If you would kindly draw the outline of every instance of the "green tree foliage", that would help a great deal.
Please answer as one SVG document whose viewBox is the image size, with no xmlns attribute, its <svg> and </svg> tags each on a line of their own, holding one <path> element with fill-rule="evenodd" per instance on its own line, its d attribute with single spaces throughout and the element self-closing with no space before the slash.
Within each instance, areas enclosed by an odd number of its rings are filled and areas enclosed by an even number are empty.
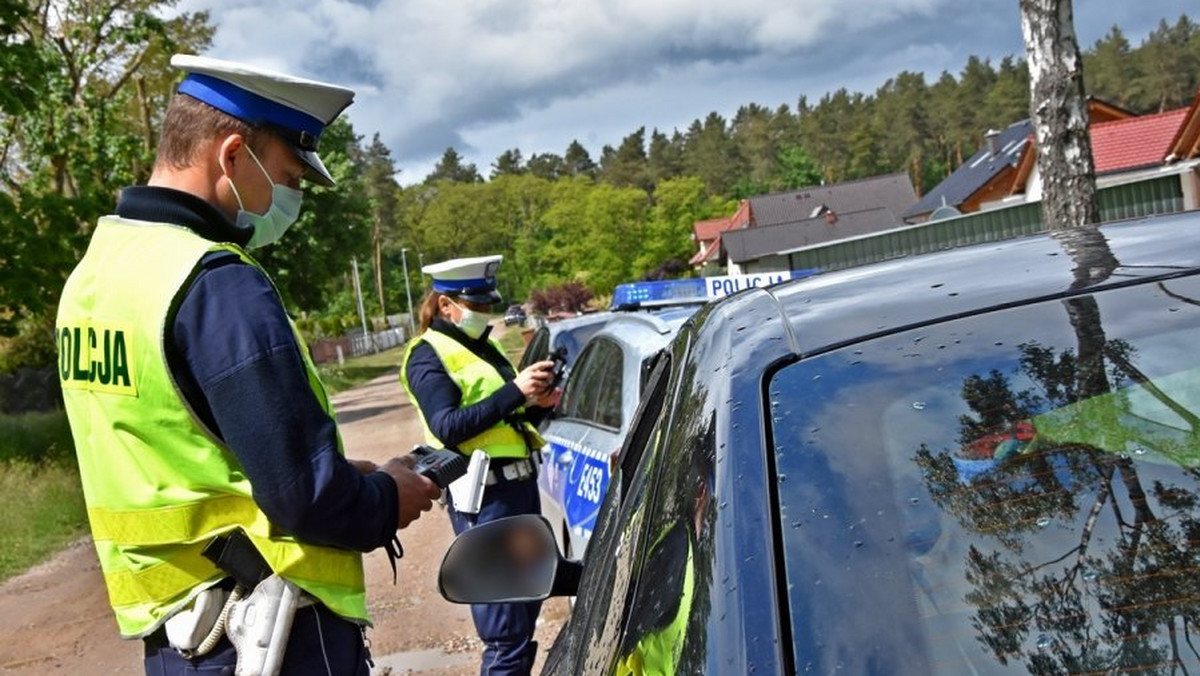
<svg viewBox="0 0 1200 676">
<path fill-rule="evenodd" d="M 304 199 L 300 218 L 277 243 L 251 252 L 272 276 L 290 311 L 297 313 L 321 312 L 332 306 L 352 309 L 352 285 L 349 279 L 351 259 L 356 257 L 360 264 L 360 282 L 364 288 L 364 301 L 370 302 L 367 272 L 372 255 L 372 200 L 366 181 L 367 161 L 358 136 L 343 116 L 332 124 L 322 134 L 321 157 L 338 185 L 332 188 L 309 183 L 304 184 Z"/>
<path fill-rule="evenodd" d="M 464 164 L 462 158 L 454 148 L 450 147 L 446 149 L 442 157 L 436 165 L 432 173 L 425 178 L 425 183 L 436 183 L 440 181 L 445 181 L 461 183 L 470 183 L 481 182 L 482 178 L 473 162 Z"/>
<path fill-rule="evenodd" d="M 388 234 L 395 232 L 398 209 L 398 185 L 394 178 L 397 172 L 389 150 L 376 132 L 370 145 L 364 150 L 362 179 L 370 207 L 373 279 L 381 314 L 386 314 L 387 308 L 396 306 L 388 303 L 383 262 L 386 246 L 390 243 Z"/>
<path fill-rule="evenodd" d="M 26 327 L 47 327 L 64 280 L 85 247 L 88 234 L 98 216 L 111 211 L 119 188 L 147 177 L 153 154 L 153 135 L 146 132 L 161 116 L 150 108 L 169 96 L 171 79 L 166 73 L 166 60 L 174 51 L 201 51 L 208 45 L 212 32 L 205 13 L 180 13 L 168 21 L 161 18 L 174 2 L 147 0 L 58 3 L 0 0 L 0 75 L 5 83 L 0 94 L 0 334 L 12 335 Z"/>
<path fill-rule="evenodd" d="M 820 168 L 810 155 L 800 145 L 788 145 L 779 150 L 777 156 L 780 186 L 784 190 L 794 190 L 806 187 L 820 185 L 822 176 Z"/>
<path fill-rule="evenodd" d="M 498 157 L 492 165 L 492 169 L 491 178 L 494 179 L 500 176 L 525 173 L 526 169 L 522 154 L 519 149 L 514 148 L 507 150 Z"/>
<path fill-rule="evenodd" d="M 689 176 L 663 181 L 657 185 L 653 195 L 652 215 L 645 227 L 644 243 L 634 262 L 634 269 L 641 277 L 668 261 L 688 260 L 694 252 L 695 246 L 691 240 L 692 229 L 695 221 L 716 217 L 737 207 L 735 203 L 711 197 L 704 183 L 698 178 Z"/>
<path fill-rule="evenodd" d="M 632 187 L 650 190 L 652 186 L 645 141 L 645 128 L 643 127 L 624 138 L 617 149 L 606 146 L 602 155 L 599 172 L 600 179 L 617 187 Z"/>
<path fill-rule="evenodd" d="M 597 168 L 586 148 L 576 140 L 569 145 L 564 155 L 564 170 L 565 174 L 573 176 L 582 176 L 595 177 Z"/>
<path fill-rule="evenodd" d="M 683 161 L 684 173 L 701 178 L 711 191 L 716 194 L 729 194 L 736 181 L 745 174 L 743 170 L 743 159 L 723 117 L 712 111 L 703 122 L 694 121 L 684 136 L 684 156 Z"/>
<path fill-rule="evenodd" d="M 551 181 L 567 174 L 567 167 L 563 158 L 553 153 L 538 153 L 531 156 L 526 165 L 528 172 L 536 177 Z"/>
</svg>

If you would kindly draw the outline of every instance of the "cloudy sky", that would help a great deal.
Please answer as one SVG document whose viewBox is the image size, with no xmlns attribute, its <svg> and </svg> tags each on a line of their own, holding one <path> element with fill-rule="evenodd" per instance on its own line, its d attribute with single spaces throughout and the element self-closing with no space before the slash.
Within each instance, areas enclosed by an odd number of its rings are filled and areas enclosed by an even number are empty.
<svg viewBox="0 0 1200 676">
<path fill-rule="evenodd" d="M 945 69 L 957 74 L 971 53 L 997 60 L 1023 51 L 1016 0 L 181 0 L 181 11 L 209 10 L 217 31 L 210 56 L 241 61 L 352 87 L 359 93 L 347 113 L 359 134 L 380 133 L 396 160 L 402 184 L 421 181 L 447 147 L 453 146 L 487 177 L 492 161 L 507 148 L 519 147 L 526 157 L 541 152 L 562 153 L 575 138 L 597 159 L 604 144 L 615 145 L 640 126 L 671 132 L 714 110 L 729 118 L 741 104 L 794 105 L 802 94 L 812 100 L 841 87 L 869 93 L 900 70 L 924 71 L 931 82 Z M 1196 0 L 1074 0 L 1076 27 L 1082 46 L 1089 46 L 1116 23 L 1137 46 L 1162 17 L 1172 22 Z"/>
</svg>

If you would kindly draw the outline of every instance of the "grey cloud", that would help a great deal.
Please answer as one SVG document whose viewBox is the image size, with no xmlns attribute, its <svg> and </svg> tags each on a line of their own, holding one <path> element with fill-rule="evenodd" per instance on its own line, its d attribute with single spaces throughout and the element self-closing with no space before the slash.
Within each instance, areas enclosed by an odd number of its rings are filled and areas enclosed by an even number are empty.
<svg viewBox="0 0 1200 676">
<path fill-rule="evenodd" d="M 361 92 L 350 114 L 360 134 L 380 132 L 401 164 L 429 162 L 451 145 L 483 168 L 505 147 L 471 147 L 467 140 L 488 137 L 487 128 L 513 128 L 532 113 L 567 108 L 563 103 L 653 89 L 666 93 L 652 111 L 639 100 L 604 102 L 612 114 L 613 138 L 594 126 L 574 135 L 614 144 L 639 125 L 667 127 L 676 120 L 702 118 L 728 90 L 739 90 L 746 79 L 772 88 L 741 103 L 793 104 L 802 93 L 813 99 L 844 86 L 869 90 L 903 68 L 927 71 L 932 82 L 943 68 L 957 74 L 969 53 L 997 59 L 1022 50 L 1015 0 L 860 0 L 852 4 L 831 0 L 783 3 L 778 0 L 562 0 L 456 3 L 439 0 L 323 0 L 311 3 L 264 0 L 249 5 L 239 0 L 182 0 L 182 10 L 210 9 L 218 30 L 212 55 L 258 63 L 356 87 Z M 1185 8 L 1184 0 L 1152 0 L 1127 10 L 1111 0 L 1076 0 L 1076 22 L 1084 45 L 1103 34 L 1113 21 L 1134 21 L 1132 13 L 1170 17 Z M 669 96 L 676 89 L 692 92 L 689 96 Z"/>
<path fill-rule="evenodd" d="M 315 44 L 310 50 L 300 65 L 317 79 L 342 83 L 347 86 L 356 87 L 367 85 L 381 89 L 387 86 L 386 78 L 377 68 L 371 56 L 349 47 L 326 44 Z"/>
</svg>

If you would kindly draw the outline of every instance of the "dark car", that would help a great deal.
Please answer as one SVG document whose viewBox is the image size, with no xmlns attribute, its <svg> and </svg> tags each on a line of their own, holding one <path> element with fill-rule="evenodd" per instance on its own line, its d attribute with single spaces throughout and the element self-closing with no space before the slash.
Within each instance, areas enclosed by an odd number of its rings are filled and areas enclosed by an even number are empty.
<svg viewBox="0 0 1200 676">
<path fill-rule="evenodd" d="M 1056 237 L 1040 236 L 919 256 L 744 292 L 703 308 L 684 326 L 651 376 L 581 569 L 555 557 L 551 527 L 535 515 L 466 532 L 452 547 L 443 568 L 443 593 L 458 601 L 578 593 L 576 606 L 547 659 L 546 673 L 813 674 L 997 674 L 1200 673 L 1196 634 L 1200 606 L 1200 215 L 1191 213 L 1123 223 Z M 466 567 L 479 537 L 516 534 L 531 519 L 541 527 L 502 566 Z M 445 582 L 468 578 L 477 587 L 470 595 Z"/>
<path fill-rule="evenodd" d="M 504 315 L 504 323 L 506 326 L 517 325 L 523 325 L 527 318 L 526 310 L 520 305 L 510 305 L 507 309 Z"/>
</svg>

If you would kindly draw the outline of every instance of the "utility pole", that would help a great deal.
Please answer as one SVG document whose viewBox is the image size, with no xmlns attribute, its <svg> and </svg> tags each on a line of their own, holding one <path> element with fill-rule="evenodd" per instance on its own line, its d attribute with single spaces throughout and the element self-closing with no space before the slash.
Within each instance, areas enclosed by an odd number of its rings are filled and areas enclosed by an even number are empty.
<svg viewBox="0 0 1200 676">
<path fill-rule="evenodd" d="M 408 311 L 410 327 L 410 337 L 415 335 L 415 323 L 413 313 L 413 308 L 410 285 L 407 267 L 406 257 L 407 247 L 401 249 L 402 257 L 402 261 L 408 307 Z"/>
<path fill-rule="evenodd" d="M 419 268 L 420 274 L 419 278 L 421 283 L 421 292 L 423 297 L 427 292 L 424 280 L 424 275 L 423 270 L 425 265 L 423 261 L 423 253 L 418 250 Z"/>
<path fill-rule="evenodd" d="M 369 340 L 370 335 L 368 331 L 361 291 L 356 257 L 352 257 L 352 277 L 359 315 L 362 326 L 364 338 Z"/>
</svg>

